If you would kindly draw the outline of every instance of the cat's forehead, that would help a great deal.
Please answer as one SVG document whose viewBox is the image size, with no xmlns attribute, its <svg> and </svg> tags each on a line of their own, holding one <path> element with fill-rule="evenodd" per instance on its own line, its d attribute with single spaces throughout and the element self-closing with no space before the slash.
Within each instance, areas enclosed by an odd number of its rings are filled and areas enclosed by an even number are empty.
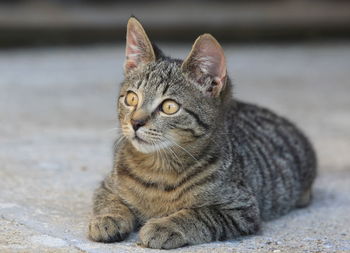
<svg viewBox="0 0 350 253">
<path fill-rule="evenodd" d="M 133 89 L 136 89 L 143 92 L 149 95 L 154 94 L 160 94 L 165 95 L 169 93 L 177 93 L 185 88 L 184 86 L 185 82 L 185 78 L 182 72 L 179 62 L 162 61 L 158 61 L 153 63 L 148 64 L 138 75 L 134 77 L 131 83 Z"/>
<path fill-rule="evenodd" d="M 145 78 L 150 82 L 153 84 L 155 83 L 156 84 L 160 82 L 167 81 L 173 81 L 173 82 L 177 81 L 183 77 L 181 68 L 180 64 L 176 62 L 164 61 L 156 61 L 158 62 L 151 63 L 144 69 L 143 74 L 143 78 Z"/>
</svg>

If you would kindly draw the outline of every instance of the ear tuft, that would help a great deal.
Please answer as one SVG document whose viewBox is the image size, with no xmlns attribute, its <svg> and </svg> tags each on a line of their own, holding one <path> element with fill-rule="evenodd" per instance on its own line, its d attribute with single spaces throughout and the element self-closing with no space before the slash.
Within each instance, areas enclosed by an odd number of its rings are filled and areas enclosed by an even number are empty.
<svg viewBox="0 0 350 253">
<path fill-rule="evenodd" d="M 126 74 L 131 70 L 136 68 L 142 65 L 156 60 L 155 54 L 151 43 L 147 35 L 139 21 L 133 16 L 129 20 L 127 25 L 126 46 L 126 52 L 125 50 L 126 57 L 124 65 L 124 70 Z"/>
<path fill-rule="evenodd" d="M 208 34 L 204 34 L 199 36 L 195 42 L 189 55 L 182 64 L 182 68 L 184 72 L 189 74 L 190 77 L 208 93 L 214 96 L 219 95 L 224 86 L 226 82 L 227 73 L 226 66 L 226 62 L 223 49 L 217 41 L 212 35 Z"/>
</svg>

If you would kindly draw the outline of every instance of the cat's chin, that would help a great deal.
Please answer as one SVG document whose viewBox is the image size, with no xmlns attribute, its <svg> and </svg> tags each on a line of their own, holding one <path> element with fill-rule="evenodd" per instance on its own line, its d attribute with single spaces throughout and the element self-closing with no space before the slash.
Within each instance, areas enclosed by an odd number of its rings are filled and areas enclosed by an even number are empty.
<svg viewBox="0 0 350 253">
<path fill-rule="evenodd" d="M 151 144 L 141 139 L 137 138 L 133 138 L 131 141 L 131 143 L 136 150 L 142 153 L 149 154 L 149 153 L 153 153 L 160 150 L 167 148 L 171 146 L 171 144 L 170 142 L 166 142 Z"/>
<path fill-rule="evenodd" d="M 163 138 L 156 139 L 152 136 L 149 136 L 143 132 L 141 128 L 136 134 L 136 131 L 129 131 L 123 132 L 124 136 L 135 149 L 139 152 L 146 154 L 156 153 L 157 152 L 168 148 L 174 145 L 173 144 L 169 139 Z"/>
</svg>

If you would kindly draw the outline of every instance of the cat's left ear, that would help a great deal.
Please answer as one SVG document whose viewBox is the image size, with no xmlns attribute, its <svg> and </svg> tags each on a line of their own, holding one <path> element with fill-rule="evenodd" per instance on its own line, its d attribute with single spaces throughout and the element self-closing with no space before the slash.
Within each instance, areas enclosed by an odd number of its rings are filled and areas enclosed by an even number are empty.
<svg viewBox="0 0 350 253">
<path fill-rule="evenodd" d="M 214 96 L 218 96 L 223 89 L 226 83 L 227 77 L 226 62 L 223 49 L 217 41 L 212 35 L 208 34 L 204 34 L 199 36 L 195 42 L 189 55 L 185 60 L 182 65 L 182 70 L 188 74 L 207 94 Z"/>
<path fill-rule="evenodd" d="M 127 27 L 126 46 L 126 50 L 125 52 L 126 56 L 124 66 L 124 70 L 126 74 L 131 70 L 136 68 L 142 65 L 156 60 L 155 52 L 154 52 L 152 44 L 149 39 L 145 31 L 139 21 L 135 17 L 131 17 L 128 22 Z"/>
</svg>

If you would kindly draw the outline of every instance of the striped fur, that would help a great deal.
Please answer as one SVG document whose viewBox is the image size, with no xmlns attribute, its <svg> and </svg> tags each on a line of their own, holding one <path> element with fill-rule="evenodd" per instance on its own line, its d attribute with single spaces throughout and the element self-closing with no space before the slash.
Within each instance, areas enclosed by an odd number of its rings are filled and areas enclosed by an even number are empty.
<svg viewBox="0 0 350 253">
<path fill-rule="evenodd" d="M 95 193 L 93 215 L 89 227 L 89 237 L 95 241 L 112 242 L 124 240 L 130 232 L 139 227 L 141 243 L 146 247 L 167 249 L 213 241 L 231 239 L 237 236 L 255 233 L 259 230 L 261 220 L 268 220 L 284 214 L 296 207 L 307 205 L 310 200 L 311 187 L 316 175 L 316 158 L 312 147 L 306 137 L 289 121 L 264 108 L 234 100 L 231 94 L 232 85 L 227 77 L 221 91 L 215 86 L 216 92 L 220 91 L 218 96 L 207 95 L 213 90 L 209 85 L 214 85 L 211 76 L 202 77 L 200 86 L 181 66 L 182 61 L 165 57 L 158 49 L 154 49 L 157 59 L 139 67 L 133 62 L 134 69 L 128 71 L 120 92 L 118 108 L 122 137 L 116 145 L 114 168 Z M 135 133 L 130 126 L 130 122 L 137 113 L 146 119 L 146 124 L 138 130 L 142 139 L 151 144 L 152 148 L 141 142 L 135 144 L 133 137 Z M 182 108 L 173 116 L 163 115 L 159 110 L 159 105 L 165 99 L 170 98 L 179 103 Z M 124 105 L 125 96 L 130 89 L 139 96 L 139 105 L 135 109 Z"/>
</svg>

